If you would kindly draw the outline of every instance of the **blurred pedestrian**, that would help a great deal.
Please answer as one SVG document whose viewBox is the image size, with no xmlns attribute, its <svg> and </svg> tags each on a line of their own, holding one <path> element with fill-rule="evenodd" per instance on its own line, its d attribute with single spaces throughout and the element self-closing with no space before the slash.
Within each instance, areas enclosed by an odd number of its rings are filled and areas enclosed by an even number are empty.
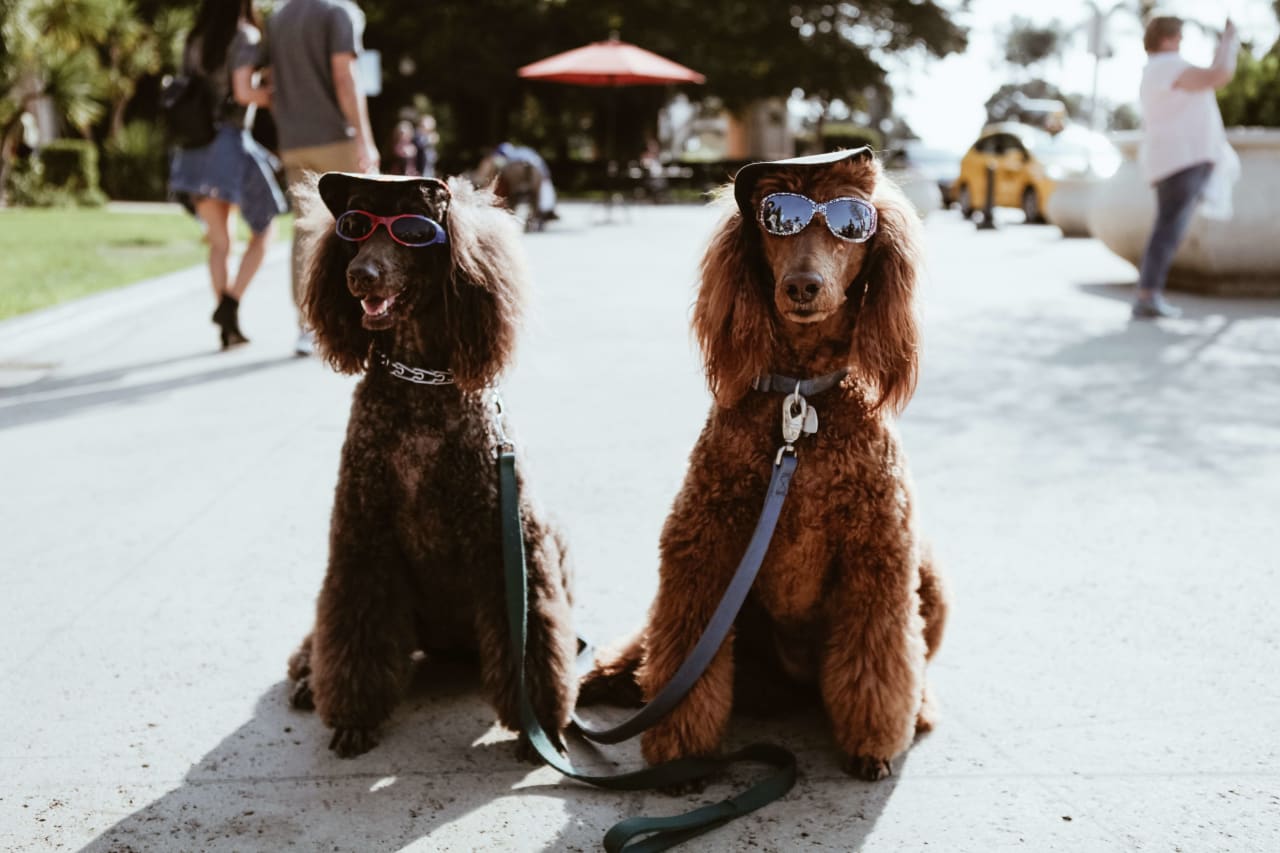
<svg viewBox="0 0 1280 853">
<path fill-rule="evenodd" d="M 667 181 L 660 143 L 655 138 L 649 138 L 640 156 L 639 162 L 642 175 L 644 193 L 650 201 L 656 202 L 664 201 L 667 193 Z"/>
<path fill-rule="evenodd" d="M 357 58 L 361 51 L 365 16 L 351 0 L 286 0 L 268 20 L 268 37 L 274 92 L 274 113 L 278 127 L 281 153 L 291 194 L 297 194 L 307 172 L 377 172 L 380 159 L 369 124 L 366 100 L 359 77 Z M 299 335 L 295 349 L 298 355 L 311 355 L 315 342 L 302 314 L 305 257 L 301 256 L 308 237 L 295 222 L 292 271 L 293 294 L 299 317 Z"/>
<path fill-rule="evenodd" d="M 542 177 L 538 190 L 536 204 L 540 220 L 555 220 L 559 218 L 556 212 L 557 196 L 548 164 L 534 149 L 508 142 L 503 142 L 496 146 L 495 152 L 497 156 L 509 162 L 526 163 L 534 167 Z"/>
<path fill-rule="evenodd" d="M 386 172 L 390 174 L 413 176 L 417 176 L 421 174 L 418 167 L 418 150 L 415 140 L 415 132 L 414 125 L 408 121 L 399 121 L 395 127 L 391 148 L 391 162 Z"/>
<path fill-rule="evenodd" d="M 436 121 L 432 115 L 427 114 L 422 116 L 418 123 L 413 140 L 417 150 L 417 173 L 423 177 L 436 177 L 437 147 L 439 142 Z"/>
<path fill-rule="evenodd" d="M 1163 300 L 1163 290 L 1173 258 L 1216 168 L 1220 192 L 1229 190 L 1239 163 L 1227 141 L 1214 90 L 1227 84 L 1234 74 L 1238 48 L 1236 28 L 1228 18 L 1211 67 L 1197 67 L 1180 56 L 1183 21 L 1176 17 L 1160 16 L 1152 18 L 1145 29 L 1144 44 L 1149 57 L 1142 76 L 1140 96 L 1144 133 L 1141 160 L 1147 180 L 1155 187 L 1157 199 L 1156 219 L 1141 262 L 1137 294 L 1132 311 L 1134 318 L 1174 318 L 1182 313 Z"/>
<path fill-rule="evenodd" d="M 172 159 L 168 190 L 202 221 L 209 250 L 208 265 L 217 307 L 211 319 L 219 325 L 222 349 L 249 342 L 238 325 L 239 303 L 262 262 L 272 234 L 273 218 L 287 210 L 284 196 L 275 178 L 276 159 L 250 136 L 255 109 L 271 106 L 271 92 L 259 84 L 258 70 L 264 63 L 261 47 L 261 26 L 251 0 L 203 0 L 184 46 L 183 68 L 186 75 L 203 77 L 212 95 L 215 136 L 209 144 L 198 148 L 177 148 Z M 231 247 L 230 212 L 238 207 L 252 233 L 233 281 L 228 282 L 228 260 Z"/>
</svg>

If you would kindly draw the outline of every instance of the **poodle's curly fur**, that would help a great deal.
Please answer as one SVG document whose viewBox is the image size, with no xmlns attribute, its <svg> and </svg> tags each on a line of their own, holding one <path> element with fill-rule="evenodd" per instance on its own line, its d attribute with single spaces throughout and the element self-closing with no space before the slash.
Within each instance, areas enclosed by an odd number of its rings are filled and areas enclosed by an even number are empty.
<svg viewBox="0 0 1280 853">
<path fill-rule="evenodd" d="M 650 699 L 672 677 L 705 628 L 753 532 L 778 447 L 782 394 L 750 390 L 754 377 L 768 373 L 805 378 L 850 370 L 842 384 L 808 398 L 821 415 L 819 432 L 798 442 L 799 463 L 766 559 L 730 639 L 680 705 L 642 738 L 643 755 L 650 763 L 716 752 L 725 733 L 734 701 L 750 704 L 802 694 L 813 684 L 827 712 L 848 773 L 874 780 L 890 773 L 890 761 L 933 724 L 934 708 L 926 688 L 925 666 L 940 642 L 948 607 L 943 586 L 917 530 L 905 458 L 892 419 L 912 397 L 919 367 L 914 299 L 920 258 L 918 218 L 869 153 L 817 168 L 770 171 L 761 177 L 750 198 L 754 209 L 768 193 L 786 191 L 821 200 L 853 195 L 869 200 L 878 210 L 879 230 L 868 243 L 850 243 L 834 238 L 818 215 L 802 233 L 787 237 L 769 236 L 735 207 L 725 215 L 704 257 L 693 322 L 716 403 L 690 458 L 686 478 L 661 535 L 660 586 L 646 625 L 637 635 L 599 654 L 582 687 L 582 701 Z"/>
<path fill-rule="evenodd" d="M 378 214 L 422 213 L 446 225 L 448 244 L 410 249 L 392 241 L 383 227 L 362 243 L 349 243 L 333 235 L 333 218 L 311 192 L 303 228 L 319 236 L 311 250 L 305 310 L 323 357 L 339 372 L 365 374 L 355 389 L 331 521 L 329 560 L 313 629 L 289 661 L 293 705 L 314 708 L 334 732 L 330 746 L 344 758 L 369 750 L 405 687 L 413 652 L 458 651 L 478 657 L 482 680 L 503 726 L 520 730 L 519 698 L 506 618 L 495 447 L 499 443 L 488 389 L 512 358 L 527 276 L 516 221 L 490 195 L 456 179 L 448 184 L 359 184 L 346 205 Z M 576 695 L 569 564 L 562 535 L 533 504 L 522 481 L 521 497 L 529 585 L 527 688 L 540 723 L 553 738 L 567 726 Z M 425 387 L 391 376 L 374 354 L 414 367 L 454 371 L 456 385 Z M 526 741 L 520 738 L 520 755 L 532 758 Z"/>
</svg>

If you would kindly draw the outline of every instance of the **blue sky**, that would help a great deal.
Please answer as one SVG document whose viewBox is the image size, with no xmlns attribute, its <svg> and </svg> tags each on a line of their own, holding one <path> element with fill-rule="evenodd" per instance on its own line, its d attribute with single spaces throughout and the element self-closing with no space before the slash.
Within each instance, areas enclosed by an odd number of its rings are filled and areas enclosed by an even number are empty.
<svg viewBox="0 0 1280 853">
<path fill-rule="evenodd" d="M 1069 27 L 1083 26 L 1093 13 L 1089 0 L 1062 0 L 1052 3 L 1029 3 L 1024 0 L 972 0 L 969 13 L 955 12 L 957 20 L 970 28 L 970 43 L 966 53 L 941 60 L 905 56 L 891 60 L 890 84 L 894 87 L 896 109 L 929 144 L 961 150 L 973 141 L 984 122 L 983 102 L 1003 83 L 1017 80 L 1019 72 L 1003 62 L 1003 35 L 1014 15 L 1042 23 L 1056 19 Z M 1114 103 L 1136 102 L 1138 83 L 1146 57 L 1142 47 L 1140 23 L 1130 14 L 1116 12 L 1109 17 L 1108 32 L 1115 56 L 1100 63 L 1099 98 Z M 1235 19 L 1245 40 L 1252 39 L 1264 47 L 1276 41 L 1278 28 L 1269 0 L 1216 0 L 1212 3 L 1175 0 L 1163 4 L 1163 11 L 1220 27 L 1228 13 Z M 1057 83 L 1064 92 L 1089 94 L 1095 64 L 1082 31 L 1068 44 L 1067 55 L 1038 69 L 1038 75 Z M 1191 62 L 1206 65 L 1211 61 L 1215 42 L 1193 27 L 1185 28 L 1183 53 Z M 1116 0 L 1099 0 L 1098 5 L 1105 11 L 1116 5 Z M 943 6 L 958 7 L 959 3 L 940 0 Z"/>
</svg>

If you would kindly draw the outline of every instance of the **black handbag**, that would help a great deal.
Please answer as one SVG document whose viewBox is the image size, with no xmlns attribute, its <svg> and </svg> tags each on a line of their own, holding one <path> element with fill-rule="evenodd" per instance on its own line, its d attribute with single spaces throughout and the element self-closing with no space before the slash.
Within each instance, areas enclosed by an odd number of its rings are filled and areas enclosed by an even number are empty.
<svg viewBox="0 0 1280 853">
<path fill-rule="evenodd" d="M 214 95 L 207 77 L 196 72 L 187 72 L 164 79 L 160 96 L 160 110 L 166 133 L 171 143 L 181 148 L 198 148 L 208 145 L 216 136 Z"/>
</svg>

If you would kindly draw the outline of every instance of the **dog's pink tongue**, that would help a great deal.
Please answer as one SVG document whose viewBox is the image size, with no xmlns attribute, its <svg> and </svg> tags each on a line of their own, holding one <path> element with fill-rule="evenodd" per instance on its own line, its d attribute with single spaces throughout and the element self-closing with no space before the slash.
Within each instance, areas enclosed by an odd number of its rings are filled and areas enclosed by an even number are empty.
<svg viewBox="0 0 1280 853">
<path fill-rule="evenodd" d="M 394 301 L 394 297 L 386 298 L 366 298 L 362 300 L 362 305 L 364 310 L 367 315 L 377 315 L 383 313 L 390 308 Z"/>
</svg>

